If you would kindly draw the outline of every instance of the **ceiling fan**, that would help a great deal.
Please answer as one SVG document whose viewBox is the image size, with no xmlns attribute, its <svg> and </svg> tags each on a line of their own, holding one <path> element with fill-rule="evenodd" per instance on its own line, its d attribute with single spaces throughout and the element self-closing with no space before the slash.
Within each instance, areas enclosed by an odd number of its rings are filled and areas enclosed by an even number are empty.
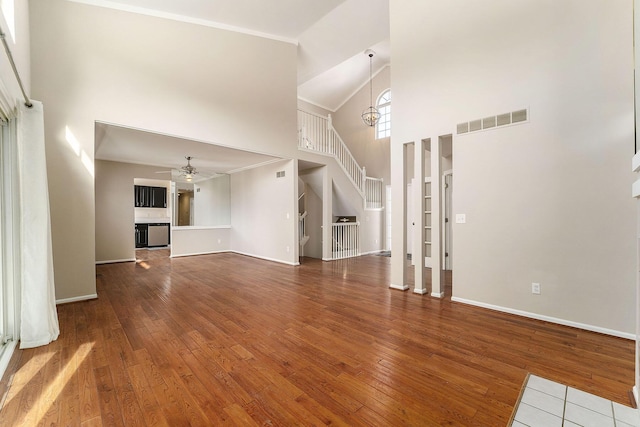
<svg viewBox="0 0 640 427">
<path fill-rule="evenodd" d="M 191 156 L 185 156 L 186 161 L 187 159 L 187 164 L 177 169 L 168 170 L 164 171 L 158 171 L 155 173 L 172 173 L 172 180 L 176 181 L 180 181 L 193 182 L 194 176 L 201 173 L 189 162 L 194 158 Z M 206 172 L 202 177 L 202 179 L 207 179 L 218 175 L 218 173 L 214 173 L 210 176 Z"/>
<path fill-rule="evenodd" d="M 181 167 L 180 172 L 181 176 L 183 176 L 187 181 L 191 181 L 193 179 L 193 175 L 198 174 L 198 172 L 194 166 L 192 166 L 190 162 L 192 158 L 191 156 L 186 156 L 187 161 L 187 165 Z"/>
</svg>

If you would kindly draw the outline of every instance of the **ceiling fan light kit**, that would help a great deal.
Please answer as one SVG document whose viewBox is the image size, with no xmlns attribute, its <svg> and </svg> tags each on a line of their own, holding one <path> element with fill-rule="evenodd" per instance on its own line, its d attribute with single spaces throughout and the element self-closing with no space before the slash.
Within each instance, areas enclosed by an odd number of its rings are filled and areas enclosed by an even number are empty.
<svg viewBox="0 0 640 427">
<path fill-rule="evenodd" d="M 181 176 L 182 176 L 188 181 L 192 181 L 193 177 L 193 175 L 197 174 L 198 172 L 195 167 L 190 164 L 191 156 L 186 156 L 187 161 L 187 165 L 186 165 L 181 168 Z"/>
</svg>

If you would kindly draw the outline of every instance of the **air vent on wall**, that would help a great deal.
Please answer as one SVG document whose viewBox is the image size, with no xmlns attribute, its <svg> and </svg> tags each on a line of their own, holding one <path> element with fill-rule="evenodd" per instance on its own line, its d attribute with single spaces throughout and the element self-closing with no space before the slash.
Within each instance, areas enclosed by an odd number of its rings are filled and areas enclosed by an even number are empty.
<svg viewBox="0 0 640 427">
<path fill-rule="evenodd" d="M 458 134 L 462 134 L 513 124 L 520 123 L 528 121 L 528 109 L 522 109 L 513 112 L 501 114 L 494 116 L 486 117 L 482 119 L 478 119 L 467 122 L 457 124 L 456 129 Z"/>
<path fill-rule="evenodd" d="M 285 177 L 285 171 L 278 171 L 276 174 L 276 178 L 280 178 Z"/>
</svg>

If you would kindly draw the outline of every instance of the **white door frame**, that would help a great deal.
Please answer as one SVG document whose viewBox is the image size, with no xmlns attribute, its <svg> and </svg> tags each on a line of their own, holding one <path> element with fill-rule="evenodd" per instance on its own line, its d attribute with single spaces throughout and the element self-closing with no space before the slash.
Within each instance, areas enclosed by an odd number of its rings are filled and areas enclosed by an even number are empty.
<svg viewBox="0 0 640 427">
<path fill-rule="evenodd" d="M 441 245 L 442 251 L 442 270 L 452 270 L 452 219 L 450 218 L 452 215 L 452 184 L 450 189 L 447 186 L 447 176 L 451 177 L 451 184 L 453 171 L 451 169 L 443 172 L 442 177 L 442 192 L 444 201 L 442 204 L 442 213 L 441 217 L 442 221 L 442 228 L 443 244 Z"/>
</svg>

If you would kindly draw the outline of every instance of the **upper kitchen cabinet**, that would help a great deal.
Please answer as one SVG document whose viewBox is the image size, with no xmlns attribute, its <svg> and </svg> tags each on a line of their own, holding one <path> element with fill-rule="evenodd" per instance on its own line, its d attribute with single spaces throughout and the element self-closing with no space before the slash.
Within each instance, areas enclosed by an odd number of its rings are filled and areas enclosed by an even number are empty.
<svg viewBox="0 0 640 427">
<path fill-rule="evenodd" d="M 135 207 L 163 208 L 167 208 L 167 189 L 164 187 L 152 187 L 150 186 L 134 185 L 134 203 Z"/>
</svg>

